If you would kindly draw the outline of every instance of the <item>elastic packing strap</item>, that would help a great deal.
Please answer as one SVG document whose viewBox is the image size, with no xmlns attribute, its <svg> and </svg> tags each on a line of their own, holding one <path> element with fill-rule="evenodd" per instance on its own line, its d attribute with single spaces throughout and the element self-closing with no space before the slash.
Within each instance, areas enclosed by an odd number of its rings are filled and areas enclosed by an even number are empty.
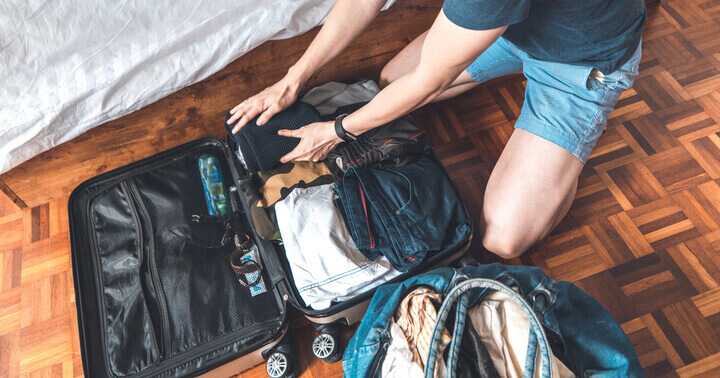
<svg viewBox="0 0 720 378">
<path fill-rule="evenodd" d="M 359 180 L 358 181 L 359 191 L 363 208 L 365 215 L 367 229 L 370 241 L 370 249 L 375 249 L 375 242 L 374 238 L 370 224 L 369 216 L 365 194 L 363 187 Z"/>
<path fill-rule="evenodd" d="M 455 277 L 455 286 L 446 296 L 438 312 L 438 316 L 433 331 L 425 371 L 425 378 L 434 378 L 438 349 L 443 329 L 451 309 L 456 302 L 458 302 L 456 309 L 456 321 L 447 361 L 447 378 L 454 378 L 462 335 L 465 324 L 469 299 L 475 289 L 484 289 L 480 296 L 487 290 L 498 291 L 507 295 L 521 305 L 530 321 L 530 331 L 524 376 L 531 377 L 535 376 L 537 351 L 540 350 L 541 356 L 541 377 L 546 378 L 551 377 L 551 365 L 550 348 L 547 337 L 541 323 L 531 305 L 520 296 L 517 292 L 497 281 L 483 278 L 468 279 L 463 276 Z"/>
</svg>

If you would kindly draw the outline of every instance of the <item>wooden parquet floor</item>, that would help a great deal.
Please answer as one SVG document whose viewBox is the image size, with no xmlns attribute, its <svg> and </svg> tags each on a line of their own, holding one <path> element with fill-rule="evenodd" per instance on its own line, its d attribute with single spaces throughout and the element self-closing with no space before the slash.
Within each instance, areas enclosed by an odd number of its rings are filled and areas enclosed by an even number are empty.
<svg viewBox="0 0 720 378">
<path fill-rule="evenodd" d="M 635 347 L 648 376 L 720 376 L 720 36 L 720 0 L 672 0 L 650 5 L 640 74 L 633 89 L 625 92 L 580 178 L 577 197 L 568 215 L 544 242 L 520 258 L 505 263 L 539 266 L 555 279 L 574 282 L 604 304 L 622 326 Z M 291 40 L 269 42 L 211 77 L 118 120 L 107 123 L 0 176 L 0 252 L 0 376 L 75 376 L 82 375 L 69 249 L 67 202 L 71 190 L 85 179 L 207 134 L 223 137 L 223 112 L 241 99 L 279 78 L 315 35 L 316 30 Z M 413 115 L 432 136 L 441 159 L 455 181 L 475 218 L 479 216 L 485 184 L 518 116 L 523 100 L 525 82 L 520 74 L 490 83 L 449 101 L 425 107 Z M 402 0 L 385 12 L 345 54 L 314 78 L 311 84 L 352 76 L 376 77 L 383 64 L 430 24 L 441 2 Z M 305 320 L 295 314 L 293 333 L 304 377 L 341 376 L 341 364 L 327 365 L 312 358 L 309 344 L 315 332 Z M 257 367 L 242 376 L 264 378 L 264 367 Z"/>
</svg>

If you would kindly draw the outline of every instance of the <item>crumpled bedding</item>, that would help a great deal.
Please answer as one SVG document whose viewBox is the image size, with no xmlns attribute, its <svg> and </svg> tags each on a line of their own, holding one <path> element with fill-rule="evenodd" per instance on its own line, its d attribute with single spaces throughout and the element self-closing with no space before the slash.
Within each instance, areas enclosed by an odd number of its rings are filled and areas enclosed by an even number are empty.
<svg viewBox="0 0 720 378">
<path fill-rule="evenodd" d="M 77 136 L 93 127 L 136 110 L 188 85 L 199 81 L 218 71 L 235 59 L 267 40 L 288 38 L 305 32 L 324 21 L 335 0 L 169 0 L 145 1 L 61 0 L 5 0 L 0 3 L 0 174 L 40 153 Z M 384 8 L 388 7 L 396 0 L 388 0 Z"/>
</svg>

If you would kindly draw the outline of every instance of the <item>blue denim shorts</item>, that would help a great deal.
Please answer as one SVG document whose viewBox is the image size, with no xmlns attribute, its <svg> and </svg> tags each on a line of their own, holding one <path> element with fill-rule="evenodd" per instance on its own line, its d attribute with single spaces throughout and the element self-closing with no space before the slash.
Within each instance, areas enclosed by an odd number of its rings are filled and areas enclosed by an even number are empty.
<svg viewBox="0 0 720 378">
<path fill-rule="evenodd" d="M 473 62 L 466 70 L 476 82 L 481 83 L 494 78 L 522 70 L 527 80 L 524 104 L 515 126 L 541 137 L 566 149 L 585 163 L 597 141 L 604 130 L 609 116 L 623 91 L 631 87 L 638 73 L 642 49 L 640 44 L 630 59 L 614 72 L 604 75 L 602 82 L 591 76 L 592 67 L 545 61 L 533 58 L 505 39 L 501 37 Z"/>
</svg>

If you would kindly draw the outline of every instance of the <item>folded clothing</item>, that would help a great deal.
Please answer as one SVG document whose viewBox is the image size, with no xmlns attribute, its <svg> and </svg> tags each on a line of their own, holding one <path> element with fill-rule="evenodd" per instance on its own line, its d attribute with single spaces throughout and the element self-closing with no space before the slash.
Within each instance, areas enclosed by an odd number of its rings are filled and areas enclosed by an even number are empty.
<svg viewBox="0 0 720 378">
<path fill-rule="evenodd" d="M 374 260 L 382 255 L 386 257 L 395 269 L 406 272 L 421 263 L 428 253 L 444 250 L 458 243 L 470 234 L 470 223 L 462 203 L 452 183 L 434 157 L 425 157 L 417 161 L 403 166 L 384 169 L 362 168 L 350 166 L 341 180 L 335 182 L 335 188 L 338 198 L 335 202 L 358 249 L 370 260 Z"/>
<path fill-rule="evenodd" d="M 305 304 L 316 310 L 326 309 L 334 302 L 346 300 L 360 295 L 401 274 L 391 266 L 387 259 L 381 258 L 374 262 L 368 261 L 356 247 L 340 215 L 333 202 L 335 195 L 332 184 L 307 188 L 296 188 L 284 199 L 274 204 L 277 220 L 294 283 Z"/>
<path fill-rule="evenodd" d="M 290 162 L 268 171 L 258 173 L 240 182 L 239 187 L 247 199 L 256 233 L 265 240 L 278 240 L 280 236 L 273 206 L 277 202 L 285 198 L 296 188 L 305 188 L 315 186 L 332 184 L 339 175 L 332 172 L 333 164 L 299 161 L 297 162 Z"/>
<path fill-rule="evenodd" d="M 410 116 L 406 115 L 384 125 L 372 129 L 358 136 L 355 141 L 338 145 L 329 155 L 328 157 L 338 162 L 339 167 L 344 170 L 351 166 L 375 168 L 385 168 L 401 166 L 417 160 L 430 153 L 433 147 L 431 140 L 427 133 L 418 127 Z M 337 115 L 344 114 L 350 114 L 366 103 L 359 103 L 338 108 Z"/>
<path fill-rule="evenodd" d="M 314 107 L 299 100 L 286 109 L 278 113 L 262 126 L 258 126 L 256 122 L 257 118 L 253 119 L 236 134 L 230 133 L 235 124 L 225 126 L 239 148 L 241 155 L 244 159 L 249 173 L 263 172 L 271 169 L 278 165 L 280 158 L 294 149 L 299 144 L 299 139 L 281 136 L 277 135 L 278 130 L 283 129 L 295 130 L 309 124 L 321 121 L 320 115 Z M 229 111 L 225 119 L 231 118 Z"/>
<path fill-rule="evenodd" d="M 334 119 L 334 117 L 328 118 L 331 114 L 336 113 L 339 107 L 351 104 L 370 101 L 379 92 L 379 88 L 374 81 L 367 79 L 351 79 L 341 82 L 329 82 L 314 88 L 309 91 L 300 100 L 314 106 L 324 119 Z"/>
<path fill-rule="evenodd" d="M 365 101 L 361 102 L 353 103 L 337 107 L 335 112 L 328 114 L 321 114 L 322 121 L 328 121 L 335 120 L 339 116 L 345 114 L 350 114 L 358 110 L 370 101 Z"/>
</svg>

